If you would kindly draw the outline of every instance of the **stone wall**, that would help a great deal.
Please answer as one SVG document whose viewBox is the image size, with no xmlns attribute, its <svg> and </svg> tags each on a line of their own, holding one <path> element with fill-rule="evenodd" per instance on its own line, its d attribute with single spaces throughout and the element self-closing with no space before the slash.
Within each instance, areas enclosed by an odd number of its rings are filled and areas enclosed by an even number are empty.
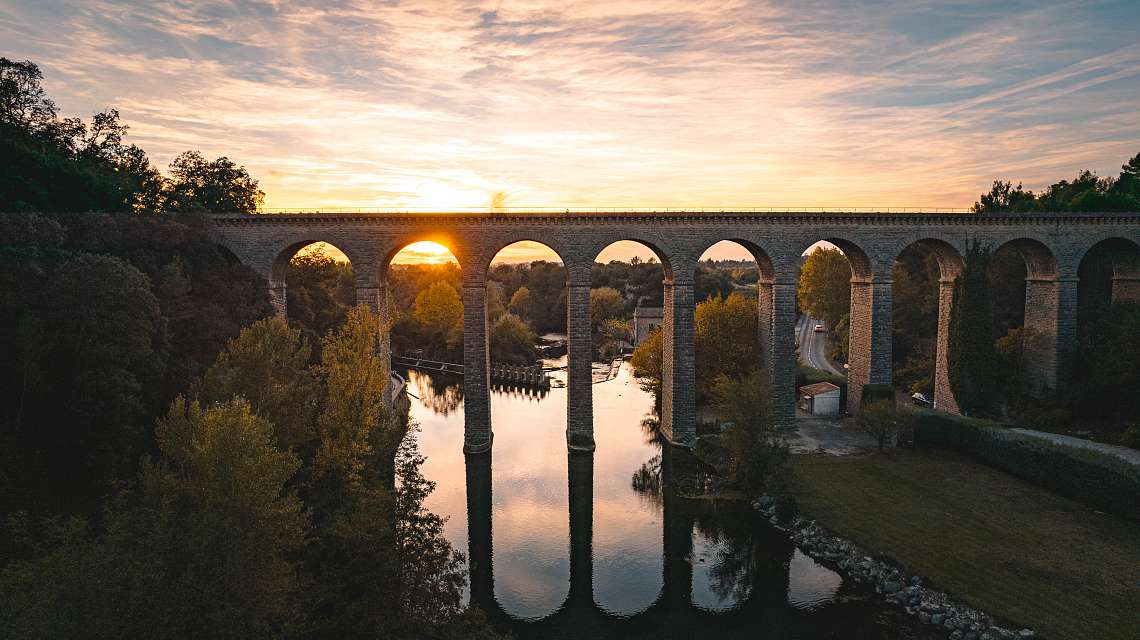
<svg viewBox="0 0 1140 640">
<path fill-rule="evenodd" d="M 1022 252 L 1032 273 L 1027 292 L 1027 325 L 1038 327 L 1047 338 L 1026 359 L 1037 389 L 1055 388 L 1062 383 L 1075 343 L 1076 279 L 1081 258 L 1098 242 L 1116 239 L 1140 245 L 1140 216 L 1124 214 L 1048 214 L 997 216 L 962 214 L 865 214 L 785 212 L 768 214 L 734 213 L 647 214 L 633 213 L 500 215 L 496 214 L 380 214 L 226 215 L 214 217 L 214 236 L 242 261 L 266 277 L 275 306 L 284 313 L 286 297 L 284 273 L 292 254 L 309 243 L 323 241 L 333 244 L 352 260 L 359 296 L 383 308 L 380 296 L 389 262 L 400 249 L 415 241 L 432 240 L 451 248 L 463 271 L 464 291 L 466 447 L 490 447 L 491 431 L 487 385 L 487 331 L 485 315 L 485 274 L 498 250 L 521 239 L 542 242 L 559 254 L 572 278 L 567 321 L 571 335 L 568 434 L 571 446 L 592 447 L 592 411 L 589 386 L 588 295 L 590 266 L 600 251 L 617 240 L 638 240 L 653 249 L 664 266 L 666 282 L 665 377 L 663 384 L 662 429 L 676 444 L 689 444 L 695 428 L 692 307 L 694 267 L 705 250 L 720 240 L 737 241 L 752 251 L 761 267 L 760 320 L 762 363 L 769 373 L 773 411 L 778 426 L 790 426 L 794 420 L 794 365 L 795 289 L 803 250 L 819 240 L 829 240 L 843 249 L 853 264 L 850 399 L 858 400 L 863 383 L 891 383 L 891 266 L 901 251 L 914 243 L 936 244 L 947 257 L 959 259 L 973 241 L 995 249 L 1009 242 Z M 942 409 L 955 410 L 944 374 L 944 349 L 939 348 L 935 394 Z M 948 315 L 947 289 L 940 289 L 940 348 Z M 1133 297 L 1133 282 L 1120 282 L 1114 295 Z"/>
</svg>

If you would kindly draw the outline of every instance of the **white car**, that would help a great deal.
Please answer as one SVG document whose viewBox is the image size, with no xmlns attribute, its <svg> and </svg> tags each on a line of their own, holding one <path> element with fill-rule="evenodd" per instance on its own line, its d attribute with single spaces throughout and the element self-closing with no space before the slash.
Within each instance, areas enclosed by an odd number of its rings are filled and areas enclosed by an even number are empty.
<svg viewBox="0 0 1140 640">
<path fill-rule="evenodd" d="M 819 333 L 825 332 L 824 331 L 824 326 L 821 324 L 815 324 L 814 328 L 814 332 Z"/>
</svg>

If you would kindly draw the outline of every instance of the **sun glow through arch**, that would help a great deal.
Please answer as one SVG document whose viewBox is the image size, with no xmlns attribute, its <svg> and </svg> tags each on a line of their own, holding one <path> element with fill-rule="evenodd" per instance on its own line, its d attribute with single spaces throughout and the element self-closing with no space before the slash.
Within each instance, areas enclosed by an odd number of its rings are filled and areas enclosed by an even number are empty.
<svg viewBox="0 0 1140 640">
<path fill-rule="evenodd" d="M 422 264 L 437 265 L 457 262 L 449 248 L 439 243 L 432 241 L 417 241 L 403 248 L 392 260 L 392 264 Z"/>
</svg>

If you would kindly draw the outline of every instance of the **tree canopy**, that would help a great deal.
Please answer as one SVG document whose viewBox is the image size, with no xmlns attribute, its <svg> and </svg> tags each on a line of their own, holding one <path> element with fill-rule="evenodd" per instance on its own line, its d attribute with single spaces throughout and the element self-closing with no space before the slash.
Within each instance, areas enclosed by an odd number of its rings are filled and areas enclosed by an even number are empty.
<svg viewBox="0 0 1140 640">
<path fill-rule="evenodd" d="M 0 58 L 0 200 L 7 211 L 72 212 L 100 211 L 115 212 L 254 212 L 259 210 L 265 197 L 245 168 L 224 157 L 209 162 L 197 151 L 186 151 L 170 163 L 170 178 L 163 177 L 138 146 L 124 143 L 129 127 L 121 122 L 119 112 L 113 108 L 93 115 L 89 124 L 78 118 L 59 118 L 58 108 L 42 88 L 43 73 L 35 63 Z"/>
<path fill-rule="evenodd" d="M 995 180 L 990 191 L 980 195 L 972 210 L 979 213 L 1070 212 L 1095 212 L 1140 211 L 1140 153 L 1123 164 L 1118 177 L 1100 177 L 1094 171 L 1082 170 L 1074 179 L 1057 181 L 1038 194 L 1023 188 L 1020 183 L 1014 187 L 1010 181 Z"/>
</svg>

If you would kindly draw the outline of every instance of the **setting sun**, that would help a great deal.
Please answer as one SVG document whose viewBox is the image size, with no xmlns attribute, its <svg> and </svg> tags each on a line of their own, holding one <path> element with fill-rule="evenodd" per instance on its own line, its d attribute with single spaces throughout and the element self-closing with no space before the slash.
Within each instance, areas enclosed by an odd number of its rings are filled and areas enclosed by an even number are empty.
<svg viewBox="0 0 1140 640">
<path fill-rule="evenodd" d="M 391 262 L 394 264 L 443 264 L 456 261 L 448 248 L 434 241 L 421 241 L 410 244 L 400 251 Z"/>
</svg>

